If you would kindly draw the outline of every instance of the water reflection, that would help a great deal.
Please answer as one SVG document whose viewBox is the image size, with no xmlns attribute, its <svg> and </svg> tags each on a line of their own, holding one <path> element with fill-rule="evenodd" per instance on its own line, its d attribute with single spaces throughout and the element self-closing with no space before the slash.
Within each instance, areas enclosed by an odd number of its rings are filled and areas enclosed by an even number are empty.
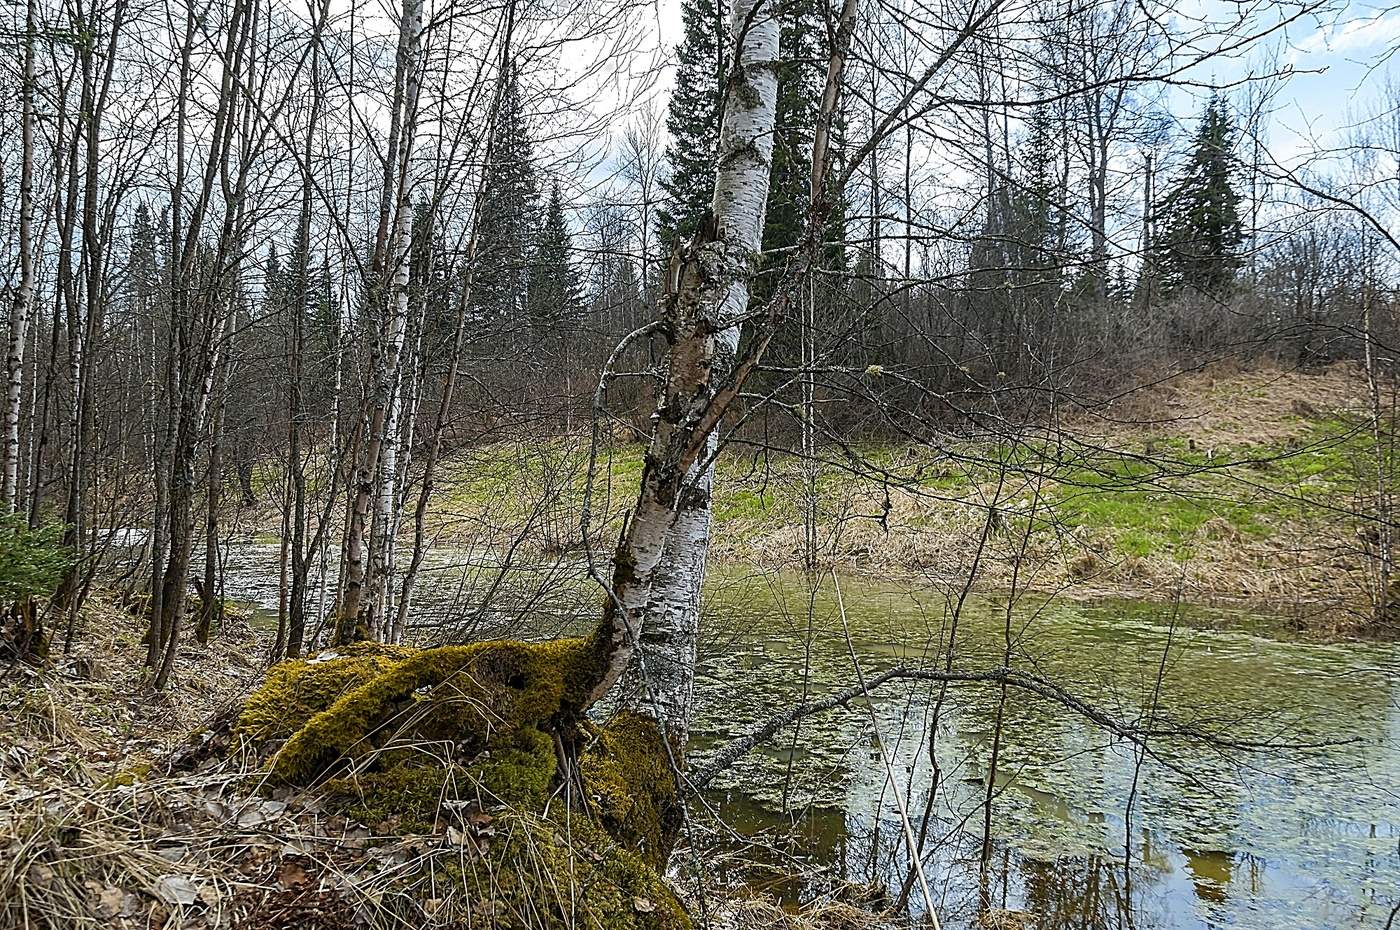
<svg viewBox="0 0 1400 930">
<path fill-rule="evenodd" d="M 1039 605 L 1017 631 L 1016 664 L 1051 678 L 1127 720 L 1143 713 L 1166 649 L 1161 712 L 1238 736 L 1347 741 L 1314 752 L 1225 753 L 1193 743 L 1164 741 L 1146 762 L 1081 718 L 1047 702 L 1014 696 L 1004 709 L 1002 751 L 991 796 L 993 855 L 982 865 L 981 842 L 996 691 L 960 689 L 947 700 L 930 759 L 931 687 L 890 687 L 871 706 L 838 711 L 783 737 L 782 750 L 742 760 L 716 797 L 722 814 L 746 832 L 765 831 L 782 853 L 829 866 L 784 886 L 798 899 L 839 881 L 877 887 L 886 900 L 900 902 L 910 860 L 879 745 L 887 752 L 916 824 L 939 772 L 924 860 L 945 925 L 973 927 L 984 908 L 1023 913 L 1041 928 L 1382 927 L 1400 888 L 1400 743 L 1395 722 L 1400 653 L 1393 644 L 1318 644 L 1271 638 L 1267 621 L 1206 616 L 1168 636 L 1165 615 L 1144 604 L 1083 608 Z M 851 655 L 831 607 L 818 591 L 814 624 L 801 616 L 810 595 L 796 579 L 790 588 L 740 576 L 710 593 L 709 630 L 721 647 L 706 651 L 698 741 L 720 743 L 793 699 L 805 673 L 816 693 L 852 680 Z M 948 633 L 937 599 L 852 581 L 846 595 L 853 650 L 868 675 L 908 656 L 927 656 Z M 994 664 L 1002 631 L 999 606 L 985 602 L 968 610 L 958 635 L 963 667 Z M 742 699 L 715 683 L 733 681 L 757 654 L 759 677 L 748 670 Z M 1135 794 L 1132 823 L 1125 822 L 1125 801 Z M 789 757 L 801 760 L 795 772 L 780 764 Z M 916 893 L 907 902 L 915 914 L 922 908 Z"/>
<path fill-rule="evenodd" d="M 922 860 L 944 925 L 973 929 L 984 911 L 1024 913 L 1034 928 L 1313 930 L 1382 927 L 1400 894 L 1400 646 L 1369 643 L 1311 643 L 1273 636 L 1267 619 L 1189 611 L 1168 639 L 1167 606 L 1124 603 L 1086 607 L 1028 602 L 1015 610 L 1015 665 L 1038 672 L 1127 720 L 1144 714 L 1166 656 L 1160 712 L 1239 736 L 1348 740 L 1321 751 L 1240 756 L 1186 743 L 1161 743 L 1143 764 L 1128 747 L 1055 704 L 1012 694 L 1003 712 L 1002 750 L 991 795 L 992 854 L 982 867 L 982 831 L 997 694 L 991 687 L 950 690 L 929 753 L 936 690 L 926 684 L 887 688 L 876 698 L 804 722 L 740 761 L 714 788 L 710 800 L 739 834 L 763 839 L 747 878 L 795 900 L 847 882 L 874 900 L 923 910 L 918 891 L 906 894 L 910 859 L 884 758 L 918 829 L 929 811 Z M 811 592 L 801 578 L 720 569 L 707 584 L 694 740 L 697 753 L 743 733 L 781 707 L 853 682 L 852 651 L 865 672 L 939 656 L 951 631 L 941 593 L 891 584 L 844 582 L 851 641 L 848 646 L 828 591 Z M 563 565 L 515 577 L 484 614 L 453 554 L 437 552 L 414 611 L 429 626 L 478 617 L 483 635 L 551 635 L 594 603 L 594 593 Z M 957 631 L 958 666 L 981 669 L 1000 662 L 1005 604 L 984 598 L 969 604 Z M 276 606 L 276 547 L 231 551 L 229 593 Z"/>
</svg>

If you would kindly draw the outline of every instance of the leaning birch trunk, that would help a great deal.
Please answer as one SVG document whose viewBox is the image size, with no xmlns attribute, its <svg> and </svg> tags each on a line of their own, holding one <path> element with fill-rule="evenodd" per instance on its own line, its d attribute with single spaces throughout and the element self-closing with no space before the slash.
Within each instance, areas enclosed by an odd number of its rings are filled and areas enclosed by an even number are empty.
<svg viewBox="0 0 1400 930">
<path fill-rule="evenodd" d="M 396 84 L 405 88 L 393 118 L 395 129 L 391 143 L 391 164 L 386 170 L 384 198 L 397 210 L 392 241 L 382 253 L 396 261 L 391 293 L 386 301 L 387 325 L 369 361 L 370 379 L 375 386 L 368 413 L 364 447 L 359 457 L 351 490 L 345 558 L 343 600 L 338 609 L 335 639 L 340 644 L 371 635 L 376 604 L 378 558 L 371 528 L 371 502 L 376 499 L 376 488 L 397 380 L 397 370 L 405 332 L 411 215 L 409 204 L 408 174 L 414 136 L 420 75 L 419 64 L 423 30 L 423 0 L 403 0 Z"/>
<path fill-rule="evenodd" d="M 688 734 L 699 619 L 699 604 L 712 523 L 711 498 L 718 441 L 715 429 L 747 376 L 761 357 L 786 294 L 778 294 L 744 359 L 735 367 L 740 321 L 747 315 L 748 277 L 738 274 L 723 284 L 715 316 L 714 347 L 704 390 L 695 396 L 705 401 L 690 425 L 691 449 L 702 448 L 704 454 L 688 463 L 661 554 L 650 573 L 648 598 L 643 615 L 630 629 L 641 650 L 627 667 L 634 703 L 661 723 L 682 747 Z M 763 222 L 763 203 L 767 194 L 766 162 L 772 148 L 763 147 L 772 116 L 760 113 L 766 99 L 762 85 L 751 83 L 766 59 L 751 52 L 748 40 L 759 41 L 752 31 L 744 39 L 743 69 L 728 89 L 713 210 L 718 241 L 746 245 L 751 256 L 756 256 Z M 832 43 L 813 141 L 809 208 L 803 245 L 796 259 L 794 280 L 805 281 L 819 248 L 830 208 L 828 193 L 831 129 L 844 76 L 846 53 L 857 14 L 856 0 L 844 0 Z M 760 11 L 735 10 L 735 32 Z M 685 270 L 671 282 L 672 294 L 684 296 Z M 673 337 L 671 362 L 684 357 Z M 656 421 L 663 424 L 667 410 L 664 401 Z"/>
<path fill-rule="evenodd" d="M 20 414 L 26 332 L 32 310 L 34 286 L 34 264 L 32 236 L 33 214 L 34 124 L 34 91 L 36 76 L 34 37 L 37 16 L 35 0 L 28 0 L 26 7 L 24 66 L 22 89 L 21 166 L 19 228 L 20 275 L 18 285 L 15 289 L 9 324 L 9 342 L 6 360 L 6 395 L 4 415 L 4 446 L 3 483 L 0 487 L 0 497 L 7 512 L 15 512 L 19 507 Z"/>
<path fill-rule="evenodd" d="M 627 669 L 624 688 L 638 706 L 659 722 L 665 723 L 673 737 L 683 746 L 688 736 L 698 636 L 701 587 L 705 574 L 712 520 L 713 456 L 718 447 L 717 436 L 713 432 L 706 443 L 705 463 L 693 471 L 682 496 L 662 554 L 653 572 L 651 593 L 644 612 L 640 654 Z M 731 359 L 738 346 L 738 327 L 732 327 L 720 335 L 722 339 L 733 333 L 732 345 L 726 347 Z"/>
<path fill-rule="evenodd" d="M 730 23 L 738 52 L 726 89 L 712 212 L 694 239 L 672 257 L 662 323 L 669 340 L 666 378 L 659 397 L 639 495 L 616 553 L 610 597 L 596 639 L 606 658 L 593 693 L 594 700 L 607 692 L 632 662 L 644 628 L 648 647 L 638 663 L 649 696 L 639 704 L 682 739 L 693 673 L 695 607 L 708 544 L 715 419 L 711 416 L 717 388 L 733 368 L 740 320 L 747 308 L 750 283 L 758 258 L 768 190 L 777 87 L 778 24 L 766 0 L 737 0 Z"/>
</svg>

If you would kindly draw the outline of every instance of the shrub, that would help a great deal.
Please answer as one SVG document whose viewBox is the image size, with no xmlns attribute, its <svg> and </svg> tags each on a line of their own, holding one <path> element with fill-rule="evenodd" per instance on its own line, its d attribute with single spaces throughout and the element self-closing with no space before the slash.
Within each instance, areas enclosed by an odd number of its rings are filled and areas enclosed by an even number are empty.
<svg viewBox="0 0 1400 930">
<path fill-rule="evenodd" d="M 52 593 L 74 560 L 70 549 L 62 544 L 63 525 L 49 524 L 32 529 L 21 514 L 0 515 L 0 605 L 11 608 L 34 597 Z"/>
</svg>

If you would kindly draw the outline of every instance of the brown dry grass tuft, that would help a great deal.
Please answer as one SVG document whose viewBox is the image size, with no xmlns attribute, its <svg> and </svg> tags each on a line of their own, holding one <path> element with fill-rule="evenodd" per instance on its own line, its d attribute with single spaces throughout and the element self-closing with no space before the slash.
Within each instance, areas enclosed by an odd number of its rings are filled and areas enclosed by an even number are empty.
<svg viewBox="0 0 1400 930">
<path fill-rule="evenodd" d="M 1147 435 L 1192 439 L 1202 448 L 1281 443 L 1306 431 L 1308 420 L 1342 411 L 1359 412 L 1366 396 L 1364 373 L 1355 362 L 1339 362 L 1314 372 L 1262 362 L 1246 366 L 1221 361 L 1198 371 L 1144 379 L 1144 386 L 1116 400 L 1067 420 L 1070 431 L 1113 438 Z"/>
</svg>

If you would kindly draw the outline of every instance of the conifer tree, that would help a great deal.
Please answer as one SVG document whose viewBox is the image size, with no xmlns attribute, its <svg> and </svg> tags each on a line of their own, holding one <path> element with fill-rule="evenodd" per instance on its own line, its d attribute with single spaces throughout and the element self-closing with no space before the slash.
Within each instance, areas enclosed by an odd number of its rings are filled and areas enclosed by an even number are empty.
<svg viewBox="0 0 1400 930">
<path fill-rule="evenodd" d="M 1047 287 L 1057 283 L 1058 273 L 1054 239 L 1057 207 L 1056 172 L 1057 158 L 1053 124 L 1048 110 L 1042 106 L 1031 114 L 1025 146 L 1026 154 L 1019 181 L 1008 203 L 1012 212 L 1007 246 L 1009 270 L 1019 286 L 1032 289 L 1034 299 L 1044 300 L 1052 296 Z"/>
<path fill-rule="evenodd" d="M 765 266 L 770 269 L 783 264 L 784 251 L 795 245 L 801 235 L 808 210 L 811 148 L 815 129 L 817 103 L 820 98 L 823 74 L 817 65 L 820 54 L 817 30 L 820 26 L 812 0 L 798 0 L 782 8 L 775 139 L 764 235 L 764 250 L 768 257 Z"/>
<path fill-rule="evenodd" d="M 537 229 L 538 189 L 532 142 L 524 114 L 518 75 L 513 71 L 507 75 L 497 115 L 482 202 L 472 301 L 481 317 L 524 322 L 529 308 L 530 257 Z"/>
<path fill-rule="evenodd" d="M 715 0 L 685 0 L 682 11 L 686 34 L 677 51 L 678 69 L 666 124 L 672 140 L 666 152 L 670 173 L 661 183 L 667 197 L 658 213 L 658 229 L 667 248 L 678 238 L 690 237 L 709 206 L 716 174 L 712 155 L 717 145 L 724 73 L 724 54 L 728 37 L 724 4 Z M 816 0 L 792 0 L 778 10 L 781 21 L 776 127 L 763 244 L 768 272 L 780 266 L 800 237 L 807 216 L 810 161 L 818 105 L 824 81 L 824 19 Z M 844 241 L 845 200 L 838 191 L 838 207 L 831 212 L 823 238 L 834 245 L 827 249 L 822 263 L 829 268 L 844 268 L 844 250 L 837 244 Z M 771 275 L 763 275 L 756 284 L 755 297 L 764 299 L 772 285 Z M 839 124 L 833 128 L 833 159 L 839 163 L 842 131 Z"/>
<path fill-rule="evenodd" d="M 415 204 L 410 243 L 410 302 L 423 308 L 424 332 L 430 346 L 446 344 L 452 340 L 457 323 L 453 297 L 454 275 L 439 225 L 435 222 L 430 204 L 425 198 Z"/>
<path fill-rule="evenodd" d="M 262 297 L 265 313 L 275 318 L 279 315 L 289 297 L 289 274 L 283 267 L 276 242 L 274 240 L 269 246 L 268 255 L 265 265 Z"/>
<path fill-rule="evenodd" d="M 1190 158 L 1182 173 L 1156 209 L 1159 237 L 1152 250 L 1152 262 L 1146 272 L 1158 275 L 1161 293 L 1170 296 L 1197 291 L 1218 297 L 1228 292 L 1242 263 L 1243 224 L 1239 212 L 1241 196 L 1236 188 L 1234 157 L 1234 124 L 1224 97 L 1214 94 L 1208 103 L 1195 136 Z"/>
<path fill-rule="evenodd" d="M 667 127 L 671 140 L 665 154 L 670 173 L 660 181 L 665 197 L 657 216 L 658 230 L 663 246 L 668 249 L 679 239 L 690 238 L 711 202 L 716 168 L 713 157 L 718 145 L 726 46 L 728 41 L 727 8 L 723 0 L 684 0 L 682 7 L 684 37 L 677 50 L 677 72 L 668 110 Z"/>
<path fill-rule="evenodd" d="M 572 246 L 570 234 L 564 215 L 560 189 L 556 182 L 552 188 L 544 219 L 534 251 L 529 288 L 530 318 L 538 338 L 544 339 L 575 323 L 582 304 L 581 284 L 571 261 Z"/>
<path fill-rule="evenodd" d="M 143 201 L 136 209 L 132 228 L 126 272 L 126 289 L 134 309 L 149 310 L 152 303 L 161 292 L 161 266 L 159 254 L 158 233 L 148 205 Z"/>
</svg>

